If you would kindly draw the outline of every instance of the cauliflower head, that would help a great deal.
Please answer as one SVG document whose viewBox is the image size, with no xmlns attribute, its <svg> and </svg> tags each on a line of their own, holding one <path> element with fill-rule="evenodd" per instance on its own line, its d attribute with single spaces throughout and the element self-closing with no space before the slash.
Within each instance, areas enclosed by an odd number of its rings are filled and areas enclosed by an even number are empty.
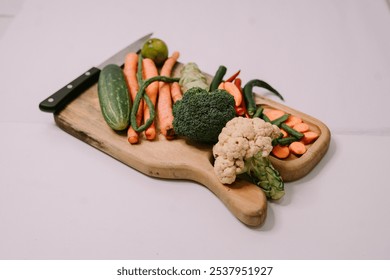
<svg viewBox="0 0 390 280">
<path fill-rule="evenodd" d="M 216 174 L 221 182 L 225 184 L 232 184 L 236 179 L 236 174 L 243 173 L 244 161 L 252 157 L 260 152 L 263 157 L 267 157 L 273 149 L 272 140 L 280 136 L 280 130 L 277 126 L 267 122 L 259 118 L 253 118 L 235 117 L 226 123 L 226 124 L 219 135 L 217 144 L 213 145 L 213 154 L 215 159 L 214 168 Z"/>
<path fill-rule="evenodd" d="M 284 195 L 284 189 L 283 182 L 277 170 L 273 168 L 268 158 L 269 155 L 272 150 L 272 140 L 278 138 L 281 133 L 280 128 L 259 118 L 253 118 L 235 117 L 226 123 L 218 137 L 218 141 L 213 147 L 213 155 L 215 159 L 214 166 L 215 173 L 221 183 L 226 184 L 232 184 L 236 179 L 237 175 L 244 174 L 253 182 L 264 189 L 267 197 L 277 199 Z"/>
</svg>

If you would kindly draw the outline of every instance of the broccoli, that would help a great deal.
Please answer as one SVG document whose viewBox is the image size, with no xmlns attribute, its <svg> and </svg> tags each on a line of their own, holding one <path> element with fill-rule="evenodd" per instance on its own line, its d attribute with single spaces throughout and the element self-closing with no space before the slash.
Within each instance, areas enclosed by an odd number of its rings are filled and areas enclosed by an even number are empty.
<svg viewBox="0 0 390 280">
<path fill-rule="evenodd" d="M 174 115 L 173 126 L 174 130 L 177 135 L 185 137 L 193 141 L 212 144 L 218 142 L 218 136 L 227 122 L 236 116 L 235 107 L 234 109 L 235 102 L 233 96 L 224 90 L 218 89 L 214 91 L 210 92 L 204 89 L 197 87 L 193 87 L 185 92 L 182 99 L 176 102 L 173 106 L 173 117 Z"/>
</svg>

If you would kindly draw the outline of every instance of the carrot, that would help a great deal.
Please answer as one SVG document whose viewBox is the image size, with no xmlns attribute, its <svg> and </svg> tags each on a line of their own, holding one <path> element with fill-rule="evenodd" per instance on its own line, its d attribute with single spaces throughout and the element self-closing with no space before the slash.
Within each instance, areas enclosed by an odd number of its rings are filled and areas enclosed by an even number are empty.
<svg viewBox="0 0 390 280">
<path fill-rule="evenodd" d="M 317 138 L 318 140 L 319 134 L 317 133 L 312 131 L 308 131 L 303 133 L 304 135 L 305 136 L 301 139 L 302 143 L 307 144 L 305 145 L 313 143 Z"/>
<path fill-rule="evenodd" d="M 171 94 L 173 102 L 174 103 L 181 99 L 183 95 L 180 85 L 178 82 L 175 82 L 171 84 Z"/>
<path fill-rule="evenodd" d="M 132 52 L 126 55 L 123 70 L 132 101 L 134 101 L 136 95 L 139 88 L 139 86 L 136 74 L 137 74 L 137 70 L 138 56 L 137 54 Z M 128 138 L 128 142 L 132 144 L 138 143 L 139 137 L 138 133 L 134 130 L 132 126 L 129 126 L 127 133 Z M 142 121 L 143 110 L 141 105 L 137 112 L 137 124 L 140 125 Z"/>
<path fill-rule="evenodd" d="M 238 71 L 226 80 L 225 82 L 232 82 L 237 78 L 240 73 L 240 70 L 238 70 Z"/>
<path fill-rule="evenodd" d="M 240 89 L 241 88 L 237 86 L 236 83 L 230 82 L 221 82 L 218 87 L 218 89 L 225 90 L 233 96 L 235 101 L 235 106 L 236 114 L 239 116 L 241 116 L 245 114 L 245 112 L 244 108 L 241 107 L 242 99 L 242 93 Z"/>
<path fill-rule="evenodd" d="M 305 132 L 309 131 L 309 125 L 307 123 L 301 122 L 303 123 L 299 123 L 293 126 L 293 130 L 294 129 L 297 131 L 302 133 Z"/>
<path fill-rule="evenodd" d="M 172 139 L 174 135 L 173 124 L 172 126 L 173 121 L 172 102 L 171 92 L 171 88 L 170 84 L 159 81 L 159 93 L 157 107 L 157 114 L 161 133 L 168 139 Z M 166 60 L 161 68 L 160 75 L 170 77 L 172 72 L 172 70 L 179 57 L 179 52 L 174 52 L 171 57 Z"/>
<path fill-rule="evenodd" d="M 180 54 L 178 51 L 174 51 L 171 56 L 165 61 L 161 69 L 160 74 L 162 76 L 167 76 L 167 77 L 171 76 L 172 70 L 174 66 L 179 58 Z"/>
<path fill-rule="evenodd" d="M 234 83 L 230 82 L 225 82 L 224 85 L 225 90 L 233 96 L 235 101 L 235 106 L 240 106 L 242 102 L 242 95 L 239 89 Z"/>
<path fill-rule="evenodd" d="M 162 82 L 159 82 L 159 88 L 157 108 L 157 114 L 159 126 L 161 132 L 167 139 L 171 139 L 173 135 L 173 124 L 172 126 L 173 121 L 172 102 L 170 84 Z"/>
<path fill-rule="evenodd" d="M 302 123 L 302 119 L 296 116 L 292 115 L 290 115 L 288 119 L 285 122 L 288 126 L 293 127 L 295 124 Z"/>
<path fill-rule="evenodd" d="M 301 142 L 295 141 L 297 142 L 294 142 L 289 145 L 289 149 L 291 152 L 292 153 L 298 156 L 299 156 L 303 155 L 306 151 L 306 149 L 305 145 Z"/>
<path fill-rule="evenodd" d="M 281 132 L 283 136 L 281 137 L 285 138 L 289 135 L 288 134 L 284 129 L 280 129 Z"/>
<path fill-rule="evenodd" d="M 290 154 L 290 152 L 289 147 L 286 146 L 276 145 L 273 148 L 272 153 L 274 156 L 280 159 L 284 159 L 288 157 Z"/>
<path fill-rule="evenodd" d="M 223 89 L 224 91 L 225 87 L 225 82 L 221 82 L 218 87 L 218 89 Z"/>
<path fill-rule="evenodd" d="M 265 108 L 263 114 L 267 116 L 270 121 L 272 121 L 279 118 L 280 117 L 281 117 L 286 113 L 280 110 L 275 109 Z"/>
<path fill-rule="evenodd" d="M 146 80 L 156 76 L 158 76 L 158 71 L 156 66 L 153 60 L 148 58 L 144 58 L 142 62 L 143 72 L 143 78 Z M 155 107 L 156 105 L 157 97 L 159 88 L 159 84 L 157 81 L 152 83 L 145 90 L 147 95 L 150 99 Z M 155 123 L 153 120 L 153 123 L 146 129 L 145 133 L 146 139 L 151 140 L 155 139 L 156 135 L 156 130 Z M 146 103 L 144 103 L 143 110 L 144 110 L 143 114 L 144 122 L 146 122 L 150 117 L 150 110 Z"/>
</svg>

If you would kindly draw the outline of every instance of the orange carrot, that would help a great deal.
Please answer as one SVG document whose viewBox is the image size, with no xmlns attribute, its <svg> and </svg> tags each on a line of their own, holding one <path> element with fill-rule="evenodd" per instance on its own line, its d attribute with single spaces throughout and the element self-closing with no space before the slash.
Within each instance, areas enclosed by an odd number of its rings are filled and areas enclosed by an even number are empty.
<svg viewBox="0 0 390 280">
<path fill-rule="evenodd" d="M 171 84 L 171 94 L 173 102 L 174 103 L 181 99 L 183 95 L 180 85 L 178 82 L 175 82 Z"/>
<path fill-rule="evenodd" d="M 146 80 L 155 76 L 158 76 L 158 71 L 156 66 L 153 60 L 148 58 L 144 58 L 142 63 L 143 71 L 143 79 Z M 157 98 L 159 87 L 159 83 L 156 81 L 149 85 L 145 90 L 146 93 L 152 102 L 155 107 L 156 105 Z M 145 131 L 145 133 L 146 139 L 151 140 L 155 139 L 156 135 L 156 131 L 155 122 L 153 121 L 152 125 L 148 127 Z M 143 114 L 144 118 L 144 122 L 150 118 L 150 112 L 149 108 L 146 103 L 145 101 L 143 106 L 144 112 Z"/>
<path fill-rule="evenodd" d="M 172 54 L 164 63 L 161 69 L 160 74 L 162 76 L 166 76 L 170 77 L 174 66 L 179 58 L 180 54 L 178 51 L 176 51 L 172 53 Z"/>
<path fill-rule="evenodd" d="M 136 75 L 137 72 L 138 56 L 137 54 L 132 52 L 126 55 L 123 70 L 132 101 L 134 101 L 136 95 L 139 87 Z M 138 143 L 139 139 L 138 133 L 134 130 L 132 126 L 129 126 L 127 134 L 128 138 L 128 142 L 132 144 Z M 138 110 L 136 119 L 139 126 L 142 121 L 143 109 L 142 102 Z"/>
<path fill-rule="evenodd" d="M 298 156 L 299 156 L 303 155 L 306 151 L 306 149 L 305 145 L 301 142 L 295 141 L 297 142 L 294 142 L 289 145 L 289 149 L 291 152 L 292 153 Z"/>
<path fill-rule="evenodd" d="M 173 121 L 172 102 L 170 85 L 169 83 L 159 82 L 159 88 L 157 108 L 157 114 L 159 126 L 161 132 L 167 139 L 171 139 L 174 135 L 173 130 L 173 124 L 172 126 Z"/>
<path fill-rule="evenodd" d="M 284 159 L 288 157 L 290 154 L 290 152 L 289 147 L 286 146 L 276 145 L 273 148 L 272 153 L 274 156 L 280 159 Z"/>
<path fill-rule="evenodd" d="M 223 82 L 221 82 L 218 87 L 218 89 L 225 89 L 225 83 Z"/>
<path fill-rule="evenodd" d="M 303 133 L 309 131 L 309 125 L 307 123 L 301 122 L 303 123 L 299 123 L 293 126 L 293 130 L 294 129 L 299 132 Z"/>
<path fill-rule="evenodd" d="M 138 56 L 137 53 L 131 52 L 133 53 L 128 53 L 125 58 L 124 66 L 123 70 L 126 78 L 129 89 L 132 96 L 136 94 L 139 88 L 139 87 L 136 75 L 137 69 Z"/>
<path fill-rule="evenodd" d="M 272 121 L 276 119 L 277 119 L 285 114 L 286 113 L 280 110 L 276 109 L 265 108 L 263 112 L 263 114 L 267 116 L 271 122 Z"/>
<path fill-rule="evenodd" d="M 303 133 L 304 135 L 304 136 L 301 140 L 305 145 L 313 143 L 317 138 L 318 140 L 319 134 L 317 133 L 312 131 L 308 131 Z"/>
<path fill-rule="evenodd" d="M 240 106 L 242 102 L 242 95 L 239 88 L 232 82 L 225 82 L 224 85 L 225 90 L 233 96 L 235 101 L 235 106 Z"/>
<path fill-rule="evenodd" d="M 288 124 L 288 126 L 292 127 L 297 124 L 302 122 L 302 119 L 296 116 L 292 115 L 291 114 L 285 122 L 287 126 Z"/>
<path fill-rule="evenodd" d="M 159 93 L 157 107 L 157 114 L 161 133 L 168 139 L 172 139 L 174 136 L 174 132 L 172 122 L 173 124 L 172 101 L 170 84 L 159 81 Z M 170 77 L 173 68 L 179 57 L 179 52 L 174 52 L 171 57 L 168 58 L 164 63 L 160 72 L 160 75 Z"/>
<path fill-rule="evenodd" d="M 287 137 L 288 135 L 288 134 L 284 129 L 280 129 L 281 133 L 283 134 L 283 138 Z"/>
</svg>

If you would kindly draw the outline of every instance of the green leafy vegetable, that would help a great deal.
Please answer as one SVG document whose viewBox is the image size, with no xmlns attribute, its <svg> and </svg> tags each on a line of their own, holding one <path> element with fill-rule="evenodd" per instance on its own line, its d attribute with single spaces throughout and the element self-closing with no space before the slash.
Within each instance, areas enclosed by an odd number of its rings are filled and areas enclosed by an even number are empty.
<svg viewBox="0 0 390 280">
<path fill-rule="evenodd" d="M 218 140 L 218 136 L 222 129 L 228 121 L 236 116 L 234 105 L 235 105 L 233 96 L 223 90 L 218 89 L 212 92 L 208 92 L 207 90 L 197 87 L 193 87 L 184 93 L 183 98 L 175 103 L 173 106 L 173 114 L 174 118 L 173 123 L 173 127 L 176 134 L 187 138 L 197 142 L 210 143 L 216 143 Z"/>
</svg>

